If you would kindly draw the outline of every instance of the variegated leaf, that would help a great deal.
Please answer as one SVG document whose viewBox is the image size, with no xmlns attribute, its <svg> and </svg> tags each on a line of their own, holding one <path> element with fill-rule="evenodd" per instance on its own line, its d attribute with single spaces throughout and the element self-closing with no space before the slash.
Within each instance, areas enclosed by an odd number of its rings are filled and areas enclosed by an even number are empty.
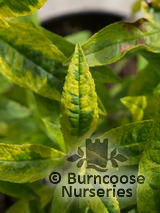
<svg viewBox="0 0 160 213">
<path fill-rule="evenodd" d="M 18 0 L 13 0 L 15 1 L 9 0 L 1 0 L 0 3 L 0 18 L 11 18 L 20 16 L 24 16 L 32 13 L 36 11 L 43 6 L 43 4 L 48 0 L 22 0 L 24 1 Z"/>
<path fill-rule="evenodd" d="M 57 47 L 42 34 L 26 23 L 11 21 L 5 23 L 5 22 L 0 21 L 0 72 L 4 75 L 11 81 L 23 87 L 28 88 L 41 95 L 49 98 L 59 100 L 62 88 L 62 82 L 54 76 L 55 70 L 61 67 L 61 64 L 66 57 L 64 55 Z"/>
<path fill-rule="evenodd" d="M 89 68 L 82 50 L 79 44 L 77 44 L 69 67 L 64 86 L 63 90 L 62 99 L 62 114 L 61 119 L 62 129 L 66 143 L 67 143 L 73 146 L 81 141 L 92 134 L 96 128 L 96 126 L 98 119 L 98 112 L 97 95 L 95 91 L 95 85 L 91 75 L 89 71 Z"/>
<path fill-rule="evenodd" d="M 34 145 L 30 144 L 20 145 L 15 145 L 0 143 L 0 180 L 5 181 L 7 181 L 17 183 L 33 182 L 39 180 L 43 178 L 51 172 L 59 163 L 63 161 L 63 159 L 64 153 L 60 152 L 59 151 L 49 147 L 41 145 Z"/>
</svg>

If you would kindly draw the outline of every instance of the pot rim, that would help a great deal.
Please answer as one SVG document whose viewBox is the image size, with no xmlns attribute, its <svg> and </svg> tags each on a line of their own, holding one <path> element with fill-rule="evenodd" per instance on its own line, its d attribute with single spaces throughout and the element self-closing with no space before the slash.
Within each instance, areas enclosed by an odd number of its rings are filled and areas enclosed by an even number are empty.
<svg viewBox="0 0 160 213">
<path fill-rule="evenodd" d="M 58 21 L 65 19 L 75 17 L 73 16 L 78 16 L 93 15 L 104 16 L 108 16 L 112 17 L 119 18 L 123 21 L 124 20 L 127 18 L 126 16 L 119 13 L 111 12 L 112 11 L 96 10 L 88 10 L 90 11 L 86 10 L 88 11 L 84 11 L 70 12 L 51 17 L 43 21 L 41 21 L 42 26 L 43 25 Z"/>
</svg>

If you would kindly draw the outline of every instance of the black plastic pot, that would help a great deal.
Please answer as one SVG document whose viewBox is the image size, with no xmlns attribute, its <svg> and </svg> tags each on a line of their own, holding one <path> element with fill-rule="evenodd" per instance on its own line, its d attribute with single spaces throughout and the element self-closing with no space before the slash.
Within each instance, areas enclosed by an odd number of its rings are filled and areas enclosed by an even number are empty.
<svg viewBox="0 0 160 213">
<path fill-rule="evenodd" d="M 123 20 L 125 17 L 122 16 L 117 14 L 113 14 L 105 12 L 91 11 L 93 12 L 82 12 L 71 14 L 60 16 L 49 20 L 42 23 L 42 26 L 51 31 L 60 35 L 64 36 L 84 30 L 90 30 L 93 34 L 101 29 L 106 26 L 112 23 Z"/>
</svg>

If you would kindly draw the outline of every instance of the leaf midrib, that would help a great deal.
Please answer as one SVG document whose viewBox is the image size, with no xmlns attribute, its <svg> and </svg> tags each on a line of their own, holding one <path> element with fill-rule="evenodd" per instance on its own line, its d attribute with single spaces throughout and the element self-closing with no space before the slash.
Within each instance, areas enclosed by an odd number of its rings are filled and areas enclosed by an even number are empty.
<svg viewBox="0 0 160 213">
<path fill-rule="evenodd" d="M 78 56 L 79 62 L 78 66 L 79 78 L 78 86 L 79 90 L 78 103 L 79 101 L 78 107 L 79 105 L 78 110 L 78 135 L 80 135 L 80 115 L 81 111 L 80 100 L 80 50 L 78 47 Z"/>
</svg>

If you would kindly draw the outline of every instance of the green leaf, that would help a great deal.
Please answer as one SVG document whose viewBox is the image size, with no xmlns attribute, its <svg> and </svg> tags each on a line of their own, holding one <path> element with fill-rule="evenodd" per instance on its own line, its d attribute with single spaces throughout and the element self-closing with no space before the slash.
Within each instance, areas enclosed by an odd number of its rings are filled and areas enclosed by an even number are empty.
<svg viewBox="0 0 160 213">
<path fill-rule="evenodd" d="M 6 212 L 7 213 L 13 213 L 17 212 L 24 213 L 44 213 L 43 209 L 42 209 L 40 204 L 39 201 L 29 201 L 22 198 L 22 199 L 14 203 Z"/>
<path fill-rule="evenodd" d="M 118 77 L 111 68 L 107 66 L 95 66 L 97 67 L 92 67 L 91 66 L 90 71 L 95 81 L 103 83 L 117 83 L 121 81 L 119 80 L 121 80 L 119 76 Z"/>
<path fill-rule="evenodd" d="M 32 201 L 29 201 L 29 205 L 30 213 L 38 213 L 36 212 L 41 213 L 45 213 L 40 204 L 39 201 L 35 200 L 37 201 L 30 200 Z"/>
<path fill-rule="evenodd" d="M 139 121 L 143 119 L 144 113 L 144 111 L 147 106 L 147 98 L 144 96 L 137 96 L 133 97 L 131 96 L 127 96 L 129 97 L 125 97 L 120 99 L 123 104 L 128 108 L 132 115 L 135 121 Z"/>
<path fill-rule="evenodd" d="M 29 185 L 32 189 L 38 196 L 38 199 L 36 199 L 40 201 L 39 202 L 43 208 L 50 202 L 53 196 L 53 188 L 49 185 L 45 183 L 44 183 L 43 179 L 42 181 L 37 181 L 33 183 L 30 183 Z"/>
<path fill-rule="evenodd" d="M 5 182 L 0 182 L 5 185 L 3 186 L 0 185 L 0 187 L 1 191 L 6 194 L 16 198 L 20 198 L 20 200 L 16 202 L 7 210 L 7 213 L 18 212 L 22 212 L 27 213 L 25 212 L 32 213 L 43 212 L 43 208 L 51 201 L 53 193 L 53 189 L 48 185 L 41 183 L 43 182 L 38 181 L 31 184 L 20 184 Z"/>
<path fill-rule="evenodd" d="M 14 2 L 11 0 L 1 0 L 0 5 L 0 18 L 11 18 L 20 16 L 24 16 L 32 13 L 36 11 L 41 8 L 46 1 L 47 0 L 32 0 L 34 1 L 26 0 L 25 1 L 15 0 Z"/>
<path fill-rule="evenodd" d="M 38 17 L 38 13 L 37 12 L 30 14 L 30 15 L 18 17 L 11 20 L 14 21 L 25 22 L 38 27 L 40 25 Z"/>
<path fill-rule="evenodd" d="M 159 71 L 160 67 L 160 55 L 159 53 L 155 54 L 150 52 L 142 51 L 141 52 L 142 56 L 147 60 L 148 64 L 141 72 L 139 72 L 137 76 L 133 81 L 130 87 L 129 91 L 129 95 L 140 95 L 149 94 L 158 93 L 159 89 L 160 73 Z"/>
<path fill-rule="evenodd" d="M 106 85 L 99 82 L 95 81 L 95 85 L 98 98 L 98 102 L 99 112 L 101 115 L 100 111 L 105 112 L 103 113 L 101 114 L 104 115 L 107 113 L 108 109 L 108 101 L 109 101 L 111 97 L 108 90 L 107 89 Z M 112 106 L 113 108 L 113 105 Z"/>
<path fill-rule="evenodd" d="M 87 62 L 89 66 L 102 65 L 113 63 L 121 58 L 130 50 L 137 48 L 143 48 L 148 50 L 152 52 L 160 52 L 159 38 L 160 32 L 159 28 L 154 25 L 148 21 L 144 19 L 141 19 L 134 23 L 119 22 L 114 24 L 112 24 L 104 28 L 90 38 L 82 47 L 86 56 Z"/>
<path fill-rule="evenodd" d="M 37 105 L 39 112 L 40 117 L 44 123 L 46 127 L 46 131 L 49 137 L 55 141 L 59 146 L 61 149 L 61 150 L 65 152 L 65 147 L 64 140 L 61 129 L 60 120 L 60 103 L 46 98 L 44 98 L 38 95 L 35 95 Z"/>
<path fill-rule="evenodd" d="M 28 118 L 21 119 L 17 119 L 5 121 L 0 121 L 0 142 L 19 144 L 24 144 L 28 143 L 33 144 L 43 144 L 47 146 L 54 147 L 56 147 L 54 142 L 49 139 L 40 129 L 38 125 L 33 118 L 34 117 L 26 117 Z"/>
<path fill-rule="evenodd" d="M 0 22 L 0 72 L 13 82 L 23 87 L 28 88 L 41 95 L 53 99 L 60 99 L 60 95 L 62 90 L 62 84 L 54 75 L 55 69 L 59 68 L 65 57 L 61 51 L 54 45 L 43 35 L 26 23 L 11 21 L 6 24 Z"/>
<path fill-rule="evenodd" d="M 128 159 L 127 161 L 121 164 L 122 165 L 136 165 L 139 161 L 145 146 L 146 142 L 149 137 L 153 122 L 152 120 L 147 120 L 145 121 L 141 121 L 128 124 L 112 129 L 100 137 L 101 141 L 106 138 L 108 139 L 110 147 L 111 148 L 109 148 L 112 152 L 113 148 L 117 147 L 120 153 L 121 154 Z"/>
<path fill-rule="evenodd" d="M 135 77 L 131 83 L 128 91 L 128 95 L 135 96 L 140 96 L 150 94 L 152 94 L 154 90 L 158 85 L 160 81 L 160 74 L 158 70 L 156 70 L 155 66 L 151 63 L 144 69 L 138 73 L 136 77 Z"/>
<path fill-rule="evenodd" d="M 33 182 L 40 179 L 44 178 L 47 175 L 61 162 L 62 162 L 64 154 L 52 148 L 46 147 L 48 146 L 38 145 L 33 145 L 29 144 L 23 145 L 12 145 L 0 143 L 0 180 L 18 183 Z"/>
<path fill-rule="evenodd" d="M 157 54 L 150 52 L 145 51 L 141 51 L 142 56 L 148 61 L 149 65 L 152 65 L 153 69 L 156 69 L 154 70 L 159 71 L 160 61 L 159 62 L 160 56 L 160 55 L 158 52 Z"/>
<path fill-rule="evenodd" d="M 141 8 L 141 0 L 139 0 L 135 2 L 132 7 L 132 11 L 133 13 L 137 13 Z"/>
<path fill-rule="evenodd" d="M 12 88 L 13 84 L 7 80 L 4 76 L 0 74 L 0 94 L 2 94 L 6 92 L 7 92 Z"/>
<path fill-rule="evenodd" d="M 96 198 L 98 199 L 90 200 L 89 206 L 93 213 L 120 213 L 120 211 L 118 205 L 117 206 L 112 206 L 112 207 L 110 206 L 110 208 L 109 210 L 107 205 L 110 203 L 111 204 L 109 205 L 114 205 L 111 203 L 114 202 L 108 199 L 108 201 L 105 206 L 105 202 L 103 202 L 100 198 Z M 116 209 L 113 208 L 117 207 L 116 208 Z M 115 203 L 113 204 L 115 205 Z"/>
<path fill-rule="evenodd" d="M 96 95 L 94 82 L 90 73 L 88 65 L 87 65 L 85 57 L 81 48 L 77 43 L 74 55 L 73 54 L 72 60 L 69 67 L 64 86 L 62 96 L 62 112 L 61 110 L 62 115 L 61 119 L 62 129 L 64 136 L 65 142 L 72 146 L 72 147 L 78 144 L 83 139 L 90 136 L 94 131 L 96 129 L 96 125 L 98 120 L 98 112 L 97 95 Z"/>
<path fill-rule="evenodd" d="M 140 54 L 138 54 L 137 57 L 137 71 L 139 72 L 145 69 L 149 64 L 147 60 Z"/>
<path fill-rule="evenodd" d="M 2 95 L 5 96 L 7 99 L 17 102 L 22 105 L 28 107 L 28 103 L 26 97 L 26 89 L 14 84 L 12 84 L 11 88 Z"/>
<path fill-rule="evenodd" d="M 31 111 L 26 107 L 22 105 L 17 102 L 13 101 L 3 97 L 0 97 L 0 120 L 6 120 L 19 119 L 27 117 L 31 115 Z"/>
<path fill-rule="evenodd" d="M 34 191 L 29 184 L 23 184 L 13 183 L 2 181 L 0 181 L 0 192 L 4 194 L 8 195 L 12 197 L 20 199 L 22 198 L 30 200 L 35 199 L 39 198 L 38 197 L 38 196 Z"/>
<path fill-rule="evenodd" d="M 68 41 L 62 37 L 54 33 L 49 31 L 42 27 L 38 26 L 36 26 L 37 31 L 38 30 L 46 36 L 60 51 L 64 53 L 63 54 L 67 57 L 70 57 L 74 51 L 75 45 Z"/>
<path fill-rule="evenodd" d="M 27 200 L 23 199 L 19 200 L 10 207 L 5 213 L 13 213 L 17 212 L 24 213 L 31 213 L 29 209 L 29 204 Z"/>
<path fill-rule="evenodd" d="M 0 181 L 0 192 L 14 198 L 22 199 L 22 198 L 29 201 L 30 200 L 38 200 L 42 207 L 44 207 L 51 201 L 53 193 L 53 189 L 48 185 L 44 184 L 43 183 L 39 181 L 32 183 L 25 183 L 27 184 L 20 183 L 22 184 L 13 183 L 2 181 Z"/>
<path fill-rule="evenodd" d="M 66 40 L 74 44 L 76 44 L 78 41 L 80 44 L 81 45 L 88 40 L 91 35 L 91 32 L 87 30 L 83 30 L 85 31 L 80 31 L 80 32 L 69 35 L 65 37 Z"/>
<path fill-rule="evenodd" d="M 99 115 L 106 116 L 107 114 L 107 112 L 102 102 L 98 96 L 98 111 Z"/>
<path fill-rule="evenodd" d="M 145 208 L 145 212 L 148 213 L 153 212 L 151 213 L 156 213 L 160 212 L 160 207 L 159 203 L 160 199 L 160 153 L 159 126 L 160 122 L 156 119 L 153 125 L 150 137 L 149 138 L 142 157 L 139 166 L 139 174 L 137 175 L 143 175 L 145 178 L 145 182 L 142 184 L 138 184 L 137 193 L 137 201 L 138 211 L 139 213 L 143 213 Z"/>
<path fill-rule="evenodd" d="M 147 106 L 144 110 L 144 118 L 145 120 L 152 119 L 155 117 L 159 118 L 160 116 L 160 112 L 158 107 L 160 103 L 160 99 L 159 96 L 160 98 L 159 94 L 155 94 L 157 93 L 151 95 L 147 95 L 146 98 L 147 102 Z"/>
</svg>

